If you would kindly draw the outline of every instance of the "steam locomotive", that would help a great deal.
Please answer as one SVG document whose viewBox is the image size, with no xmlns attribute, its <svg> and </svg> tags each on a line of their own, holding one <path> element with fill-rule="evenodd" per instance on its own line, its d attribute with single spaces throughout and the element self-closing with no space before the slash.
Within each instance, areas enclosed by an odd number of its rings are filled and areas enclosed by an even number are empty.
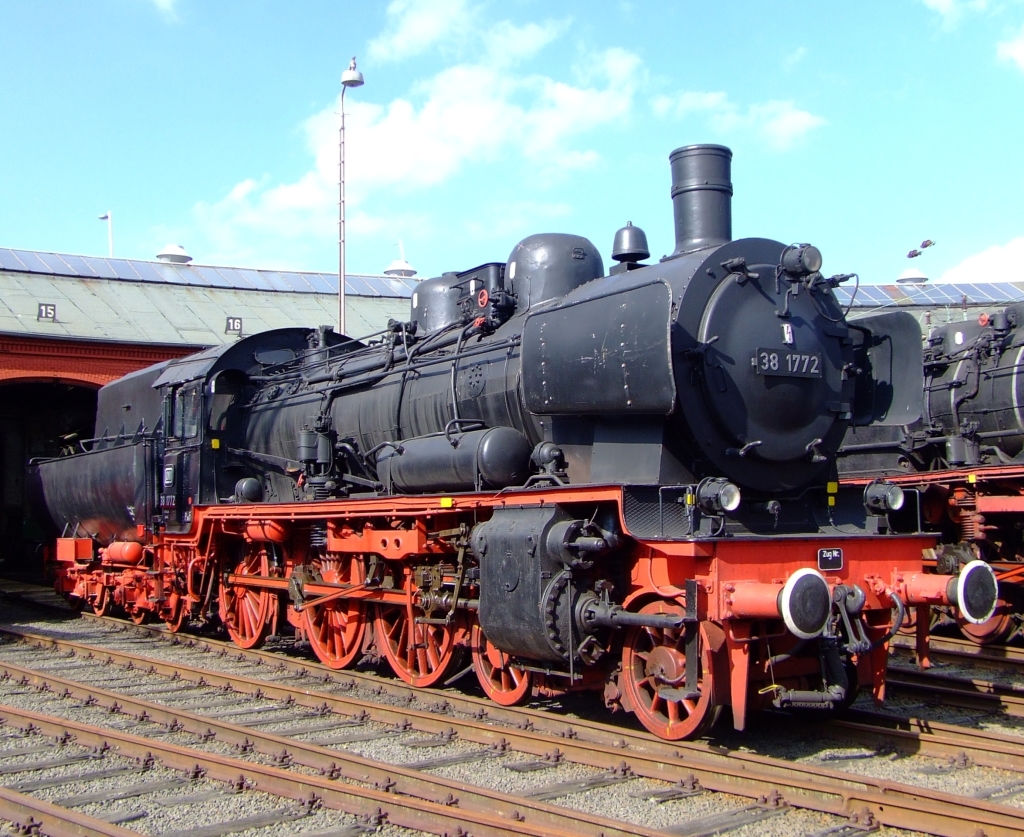
<svg viewBox="0 0 1024 837">
<path fill-rule="evenodd" d="M 927 562 L 941 572 L 949 572 L 973 560 L 982 559 L 994 567 L 999 583 L 999 596 L 994 616 L 980 625 L 952 615 L 967 637 L 981 644 L 1006 641 L 1024 630 L 1024 460 L 1024 373 L 1021 368 L 1024 345 L 1024 305 L 1018 303 L 979 318 L 935 327 L 924 345 L 923 359 L 925 394 L 923 418 L 907 426 L 857 428 L 848 435 L 838 455 L 842 474 L 867 481 L 883 476 L 921 493 L 923 526 L 941 537 L 940 547 Z M 937 613 L 920 620 L 924 628 L 929 618 L 948 618 L 951 614 Z"/>
<path fill-rule="evenodd" d="M 484 692 L 502 705 L 579 689 L 598 690 L 609 708 L 631 710 L 650 731 L 669 740 L 700 735 L 727 705 L 739 730 L 755 706 L 834 708 L 848 704 L 861 684 L 883 697 L 887 643 L 910 604 L 949 604 L 976 622 L 989 618 L 997 590 L 989 564 L 976 560 L 945 576 L 922 572 L 922 553 L 937 541 L 918 527 L 918 493 L 881 480 L 850 487 L 837 480 L 836 451 L 852 425 L 908 425 L 920 415 L 920 331 L 914 319 L 900 312 L 849 323 L 832 290 L 849 276 L 824 277 L 819 249 L 755 238 L 731 240 L 731 150 L 702 144 L 671 153 L 675 252 L 650 265 L 646 235 L 631 223 L 616 233 L 609 272 L 591 241 L 567 234 L 536 234 L 518 243 L 507 260 L 422 281 L 412 296 L 411 317 L 359 341 L 324 328 L 273 330 L 137 372 L 100 389 L 95 439 L 81 452 L 35 465 L 40 494 L 58 530 L 53 559 L 57 590 L 101 613 L 118 606 L 136 621 L 159 617 L 172 628 L 220 621 L 236 644 L 254 648 L 269 635 L 293 631 L 327 667 L 343 668 L 365 658 L 386 660 L 397 676 L 416 687 L 448 682 L 467 653 Z"/>
</svg>

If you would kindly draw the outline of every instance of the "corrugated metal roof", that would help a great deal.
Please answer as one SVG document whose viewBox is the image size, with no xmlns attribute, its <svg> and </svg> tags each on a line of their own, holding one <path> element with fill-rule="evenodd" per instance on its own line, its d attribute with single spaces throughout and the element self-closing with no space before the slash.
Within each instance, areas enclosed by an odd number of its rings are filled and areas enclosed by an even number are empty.
<svg viewBox="0 0 1024 837">
<path fill-rule="evenodd" d="M 854 319 L 896 309 L 909 312 L 917 318 L 926 336 L 934 327 L 975 317 L 982 313 L 990 313 L 1009 304 L 1024 301 L 1024 283 L 1003 281 L 984 283 L 904 283 L 896 285 L 862 285 L 856 295 L 850 316 Z M 837 290 L 837 296 L 842 305 L 848 305 L 853 288 L 848 283 Z"/>
<path fill-rule="evenodd" d="M 854 309 L 905 306 L 937 307 L 986 305 L 991 303 L 1004 304 L 1024 300 L 1024 282 L 991 282 L 987 283 L 939 283 L 872 285 L 861 285 L 854 299 Z M 837 300 L 844 306 L 849 304 L 854 287 L 847 283 L 836 289 Z"/>
<path fill-rule="evenodd" d="M 337 322 L 337 296 L 333 293 L 315 293 L 311 291 L 270 291 L 247 285 L 247 290 L 196 283 L 177 283 L 92 277 L 88 278 L 33 271 L 5 269 L 0 269 L 0 333 L 25 336 L 99 340 L 107 342 L 207 346 L 233 342 L 239 334 L 227 331 L 227 318 L 241 318 L 243 335 L 289 326 L 313 327 Z M 389 319 L 408 320 L 411 312 L 408 295 L 361 296 L 350 294 L 346 296 L 346 318 L 348 335 L 359 338 L 384 329 Z M 55 317 L 40 319 L 40 305 L 54 305 Z"/>
<path fill-rule="evenodd" d="M 240 290 L 269 290 L 308 293 L 336 294 L 338 287 L 337 274 L 315 272 L 275 271 L 192 264 L 180 265 L 156 261 L 108 258 L 0 248 L 0 269 L 11 271 L 77 278 L 102 278 L 133 282 L 147 282 L 197 286 L 229 288 Z M 346 294 L 375 297 L 410 297 L 417 283 L 416 279 L 379 275 L 346 274 Z"/>
<path fill-rule="evenodd" d="M 108 341 L 203 346 L 233 342 L 239 334 L 226 331 L 227 317 L 242 319 L 242 335 L 287 326 L 313 327 L 337 321 L 337 275 L 309 272 L 279 271 L 95 257 L 0 248 L 0 333 Z M 993 282 L 961 284 L 928 283 L 922 284 L 860 285 L 852 307 L 861 316 L 873 310 L 890 308 L 947 309 L 995 305 L 1024 301 L 1024 282 Z M 358 338 L 382 330 L 389 319 L 409 320 L 409 300 L 417 280 L 388 276 L 347 275 L 346 280 L 346 319 L 350 335 Z M 848 306 L 854 289 L 848 282 L 835 290 L 840 304 Z M 40 303 L 57 306 L 55 319 L 38 319 Z"/>
</svg>

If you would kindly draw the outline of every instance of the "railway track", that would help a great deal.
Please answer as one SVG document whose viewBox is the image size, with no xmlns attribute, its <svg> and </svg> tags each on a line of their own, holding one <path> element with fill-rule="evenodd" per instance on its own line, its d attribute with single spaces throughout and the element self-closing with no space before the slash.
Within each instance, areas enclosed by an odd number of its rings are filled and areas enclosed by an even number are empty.
<svg viewBox="0 0 1024 837">
<path fill-rule="evenodd" d="M 929 638 L 930 658 L 947 661 L 973 661 L 1014 668 L 1019 670 L 1024 668 L 1024 648 L 1006 645 L 979 645 L 968 640 L 951 637 L 938 636 L 933 634 Z M 891 645 L 903 652 L 913 653 L 915 648 L 914 638 L 898 635 L 892 639 Z"/>
<path fill-rule="evenodd" d="M 500 745 L 468 754 L 421 760 L 408 767 L 384 764 L 284 734 L 264 731 L 258 727 L 312 719 L 316 722 L 296 727 L 299 734 L 329 732 L 334 740 L 357 741 L 368 725 L 361 715 L 341 717 L 322 704 L 308 711 L 296 702 L 258 699 L 248 702 L 236 690 L 225 691 L 223 685 L 217 698 L 198 702 L 202 715 L 167 702 L 186 692 L 193 703 L 199 681 L 188 678 L 192 672 L 176 668 L 181 677 L 174 679 L 158 666 L 120 665 L 135 687 L 145 682 L 154 700 L 131 696 L 113 667 L 114 657 L 97 648 L 82 654 L 80 645 L 75 656 L 62 658 L 59 667 L 74 675 L 84 666 L 110 680 L 114 690 L 79 681 L 80 676 L 61 677 L 27 666 L 0 661 L 0 680 L 125 718 L 227 745 L 239 752 L 261 754 L 282 765 L 296 765 L 316 771 L 319 778 L 311 785 L 307 775 L 298 779 L 299 788 L 311 788 L 318 797 L 329 788 L 337 794 L 339 780 L 380 790 L 368 797 L 373 810 L 361 812 L 364 816 L 382 807 L 388 821 L 432 831 L 457 825 L 477 833 L 572 834 L 623 837 L 630 834 L 653 835 L 657 832 L 546 805 L 527 796 L 515 797 L 424 774 L 424 767 L 482 760 L 503 754 L 508 749 Z M 254 772 L 247 762 L 234 761 L 219 778 L 244 775 L 246 781 L 260 787 L 271 781 L 276 791 L 281 777 L 276 773 Z M 397 815 L 388 810 L 396 801 L 439 800 L 424 818 L 400 809 Z M 454 736 L 446 733 L 406 743 L 409 747 L 428 749 L 450 743 Z M 55 646 L 36 640 L 25 648 L 42 653 Z M 32 712 L 17 716 L 17 720 L 41 725 Z M 445 816 L 438 816 L 437 805 L 447 808 Z M 0 708 L 0 716 L 5 717 L 10 707 Z M 167 753 L 152 751 L 164 761 Z M 380 735 L 403 730 L 381 730 Z M 81 736 L 80 727 L 71 734 Z"/>
<path fill-rule="evenodd" d="M 488 702 L 451 696 L 460 706 L 447 701 L 426 704 L 427 720 L 405 708 L 414 703 L 413 695 L 396 694 L 397 706 L 380 707 L 376 701 L 367 702 L 357 697 L 337 696 L 308 686 L 214 672 L 206 667 L 199 668 L 173 663 L 157 663 L 145 654 L 115 651 L 98 646 L 57 639 L 25 630 L 0 628 L 0 634 L 20 638 L 37 647 L 52 648 L 69 655 L 70 659 L 97 661 L 103 666 L 119 665 L 129 672 L 142 670 L 189 683 L 217 688 L 232 694 L 258 694 L 268 702 L 267 708 L 298 706 L 313 714 L 335 713 L 361 721 L 344 720 L 336 722 L 338 727 L 361 726 L 370 720 L 395 728 L 411 728 L 454 738 L 456 733 L 500 753 L 510 749 L 520 729 L 547 737 L 529 736 L 529 740 L 515 740 L 517 747 L 536 752 L 552 735 L 557 739 L 586 741 L 615 750 L 634 752 L 648 751 L 660 759 L 670 751 L 713 755 L 716 746 L 699 742 L 666 745 L 652 740 L 646 733 L 633 734 L 616 727 L 575 719 L 569 727 L 563 721 L 540 724 L 547 729 L 539 729 L 532 713 L 521 710 L 499 710 Z M 1008 742 L 996 734 L 968 728 L 862 710 L 852 710 L 845 720 L 829 720 L 828 725 L 843 732 L 846 737 L 859 742 L 935 758 L 968 757 L 979 765 L 1008 770 L 1024 770 L 1020 757 L 1020 742 Z M 302 663 L 286 667 L 291 676 L 305 681 L 309 676 Z M 444 718 L 453 713 L 462 714 L 468 727 L 457 730 Z M 7 669 L 13 676 L 24 676 L 30 672 L 0 664 L 0 678 Z M 505 724 L 512 726 L 507 735 L 493 741 L 495 728 L 500 731 Z M 367 678 L 373 693 L 379 689 L 377 678 Z M 247 658 L 251 652 L 226 656 Z M 190 687 L 182 685 L 179 691 L 188 692 Z M 493 713 L 507 717 L 486 718 Z M 747 760 L 746 753 L 735 756 Z M 526 720 L 515 720 L 526 713 Z"/>
<path fill-rule="evenodd" d="M 313 723 L 356 727 L 346 737 L 416 735 L 437 746 L 458 741 L 470 751 L 433 759 L 435 768 L 443 758 L 462 758 L 463 764 L 484 763 L 510 752 L 550 767 L 556 762 L 587 766 L 592 772 L 586 779 L 535 788 L 553 795 L 580 792 L 587 782 L 610 785 L 647 780 L 663 783 L 651 798 L 687 798 L 729 793 L 736 825 L 797 807 L 849 818 L 825 828 L 861 828 L 871 823 L 952 835 L 975 835 L 980 826 L 986 835 L 1019 833 L 1024 827 L 1024 814 L 984 799 L 970 799 L 813 765 L 796 764 L 753 754 L 724 750 L 706 742 L 668 745 L 642 733 L 581 720 L 560 718 L 542 710 L 508 710 L 488 702 L 449 693 L 421 692 L 362 673 L 330 673 L 316 664 L 269 652 L 247 652 L 210 640 L 171 636 L 162 631 L 91 619 L 101 636 L 85 644 L 22 632 L 24 641 L 69 656 L 55 664 L 66 680 L 75 666 L 103 669 L 134 681 L 145 675 L 162 677 L 181 688 L 219 689 L 222 702 L 257 694 L 272 707 L 292 706 L 319 719 Z M 952 767 L 969 764 L 1007 770 L 1016 763 L 1014 748 L 992 736 L 977 738 L 961 728 L 859 716 L 841 725 L 845 735 L 877 750 L 897 749 L 948 761 Z M 252 725 L 232 725 L 227 717 L 219 720 L 225 731 L 217 733 L 208 714 L 188 721 L 236 743 L 238 736 L 265 755 L 288 751 L 290 758 L 310 769 L 325 770 L 322 758 L 332 758 L 336 776 L 367 776 L 367 766 L 337 750 L 316 752 L 318 746 L 268 732 L 257 745 Z M 27 678 L 32 687 L 69 690 L 79 701 L 88 699 L 48 671 L 28 674 L 29 665 L 22 672 L 11 668 L 8 678 Z M 432 759 L 423 759 L 413 768 L 382 767 L 397 790 L 399 778 L 413 795 Z M 129 711 L 125 697 L 111 685 L 111 695 L 94 695 L 95 702 Z M 692 816 L 688 822 L 674 823 L 670 833 L 700 833 L 706 818 Z M 201 660 L 202 667 L 160 660 L 170 652 L 185 651 Z M 247 665 L 258 677 L 243 677 L 212 669 Z M 994 787 L 1009 793 L 1014 782 L 1024 787 L 1019 773 Z M 153 716 L 151 709 L 136 703 L 131 712 Z M 356 692 L 377 692 L 374 702 L 358 698 Z M 134 646 L 131 652 L 113 649 L 117 644 Z"/>
<path fill-rule="evenodd" d="M 1011 647 L 984 647 L 958 638 L 930 637 L 929 667 L 923 670 L 918 667 L 913 643 L 898 635 L 894 644 L 894 652 L 887 680 L 887 689 L 920 699 L 968 709 L 1002 713 L 1015 718 L 1024 718 L 1024 650 Z"/>
<path fill-rule="evenodd" d="M 989 712 L 999 711 L 1013 717 L 1024 718 L 1024 689 L 1014 685 L 1006 685 L 984 678 L 968 677 L 936 672 L 932 670 L 918 671 L 908 668 L 890 668 L 887 682 L 891 687 L 904 693 L 913 694 L 929 701 L 942 703 L 967 709 L 978 709 Z"/>
</svg>

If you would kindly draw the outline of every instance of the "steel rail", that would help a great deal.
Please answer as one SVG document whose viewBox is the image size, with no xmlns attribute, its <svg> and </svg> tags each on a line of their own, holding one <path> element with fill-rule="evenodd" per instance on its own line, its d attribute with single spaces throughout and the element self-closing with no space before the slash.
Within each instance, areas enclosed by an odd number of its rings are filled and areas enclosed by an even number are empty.
<svg viewBox="0 0 1024 837">
<path fill-rule="evenodd" d="M 112 691 L 71 679 L 0 661 L 0 676 L 5 672 L 19 683 L 84 701 L 116 713 L 132 714 L 166 726 L 176 725 L 186 732 L 207 738 L 213 733 L 217 740 L 242 749 L 253 748 L 269 756 L 318 770 L 324 775 L 388 788 L 391 792 L 425 800 L 455 799 L 460 809 L 497 814 L 508 820 L 515 819 L 555 831 L 609 837 L 655 837 L 662 833 L 612 819 L 569 810 L 561 807 L 426 774 L 420 771 L 378 761 L 315 744 L 203 716 L 189 711 Z"/>
<path fill-rule="evenodd" d="M 904 669 L 890 668 L 887 675 L 887 684 L 893 688 L 932 698 L 941 698 L 944 705 L 989 710 L 995 709 L 1014 717 L 1024 717 L 1024 691 L 985 680 L 943 675 Z"/>
<path fill-rule="evenodd" d="M 233 675 L 160 662 L 143 656 L 113 651 L 5 627 L 8 633 L 19 634 L 38 642 L 126 664 L 139 665 L 205 685 L 244 685 L 278 701 L 290 697 L 297 703 L 314 707 L 324 703 L 342 714 L 366 713 L 377 722 L 406 725 L 440 734 L 451 727 L 465 740 L 492 745 L 506 739 L 517 750 L 544 755 L 555 742 L 568 760 L 604 769 L 627 767 L 637 775 L 673 782 L 696 779 L 704 789 L 758 799 L 777 790 L 789 805 L 845 816 L 870 814 L 882 825 L 927 832 L 942 837 L 975 837 L 980 827 L 987 837 L 1017 837 L 1024 832 L 1024 810 L 984 801 L 838 771 L 797 764 L 747 753 L 720 752 L 705 744 L 654 742 L 630 731 L 616 730 L 617 746 L 605 735 L 597 742 L 580 739 L 574 726 L 562 727 L 560 739 L 529 730 L 493 726 L 430 712 L 368 703 L 352 698 Z M 592 733 L 601 728 L 595 724 L 582 724 Z M 647 746 L 634 750 L 632 740 Z"/>
<path fill-rule="evenodd" d="M 70 735 L 78 743 L 94 747 L 110 746 L 130 758 L 156 757 L 167 768 L 194 773 L 198 769 L 206 778 L 233 783 L 244 777 L 248 786 L 274 795 L 305 803 L 314 798 L 330 808 L 359 816 L 378 824 L 384 822 L 437 834 L 452 833 L 457 829 L 469 830 L 472 834 L 490 837 L 509 837 L 513 835 L 534 835 L 540 837 L 573 837 L 575 831 L 549 828 L 522 821 L 504 819 L 496 815 L 462 809 L 457 806 L 393 794 L 385 790 L 340 783 L 332 778 L 298 773 L 281 768 L 238 759 L 135 735 L 111 728 L 100 727 L 0 704 L 0 717 L 10 724 L 32 729 L 45 735 L 58 736 Z"/>
<path fill-rule="evenodd" d="M 8 788 L 0 787 L 0 819 L 11 821 L 18 826 L 14 833 L 36 834 L 41 833 L 51 837 L 139 837 L 139 833 L 95 818 L 72 809 L 67 809 Z"/>
<path fill-rule="evenodd" d="M 1024 773 L 1024 738 L 1008 739 L 996 733 L 916 718 L 902 718 L 868 710 L 849 709 L 842 718 L 829 721 L 829 728 L 838 728 L 851 737 L 862 742 L 885 746 L 895 745 L 899 750 L 953 760 L 968 758 L 976 765 Z"/>
<path fill-rule="evenodd" d="M 1024 648 L 1001 645 L 982 646 L 970 641 L 931 635 L 929 639 L 929 649 L 931 657 L 939 659 L 970 659 L 997 664 L 1024 667 Z M 915 650 L 915 639 L 898 635 L 890 642 L 894 647 L 912 652 Z"/>
</svg>

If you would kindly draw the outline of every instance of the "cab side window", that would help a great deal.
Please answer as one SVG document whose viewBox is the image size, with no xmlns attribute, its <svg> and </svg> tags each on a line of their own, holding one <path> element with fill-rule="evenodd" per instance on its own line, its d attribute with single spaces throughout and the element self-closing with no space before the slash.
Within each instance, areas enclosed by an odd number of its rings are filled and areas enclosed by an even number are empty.
<svg viewBox="0 0 1024 837">
<path fill-rule="evenodd" d="M 191 439 L 199 435 L 201 408 L 201 398 L 199 389 L 195 386 L 188 386 L 180 389 L 176 392 L 173 416 L 173 435 L 180 439 Z"/>
</svg>

